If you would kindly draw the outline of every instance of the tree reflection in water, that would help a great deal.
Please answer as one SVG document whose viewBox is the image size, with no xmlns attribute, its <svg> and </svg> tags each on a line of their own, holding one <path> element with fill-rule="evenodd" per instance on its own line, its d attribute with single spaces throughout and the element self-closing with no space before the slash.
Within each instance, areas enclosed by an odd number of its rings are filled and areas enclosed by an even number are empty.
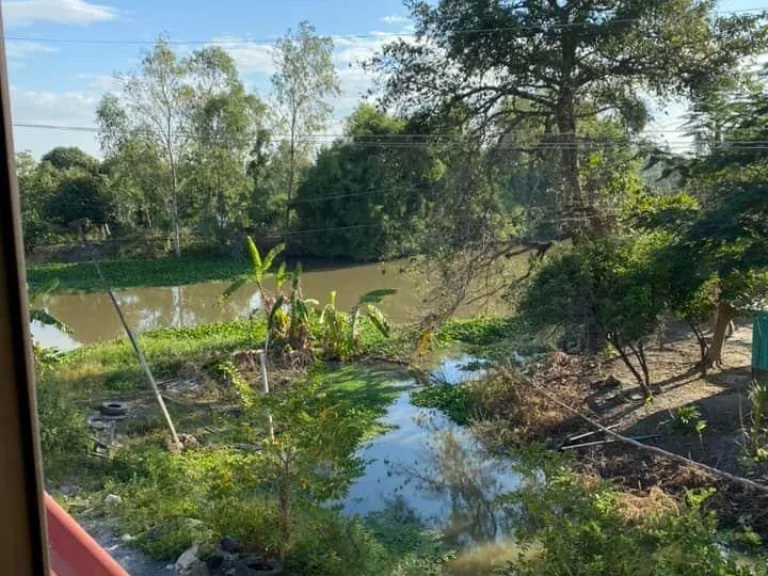
<svg viewBox="0 0 768 576">
<path fill-rule="evenodd" d="M 421 490 L 444 502 L 451 509 L 442 515 L 448 519 L 443 529 L 446 537 L 461 546 L 497 540 L 511 531 L 511 520 L 501 504 L 500 496 L 514 489 L 517 482 L 516 477 L 511 473 L 510 464 L 497 458 L 490 457 L 477 441 L 449 428 L 436 434 L 430 444 L 424 461 L 415 466 L 402 467 L 396 472 L 406 478 L 405 482 L 415 481 Z"/>
</svg>

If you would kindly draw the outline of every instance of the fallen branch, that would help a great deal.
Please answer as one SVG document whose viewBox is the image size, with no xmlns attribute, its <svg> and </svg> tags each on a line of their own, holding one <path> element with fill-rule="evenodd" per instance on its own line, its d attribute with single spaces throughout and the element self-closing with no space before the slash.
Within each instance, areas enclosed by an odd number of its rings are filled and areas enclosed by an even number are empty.
<svg viewBox="0 0 768 576">
<path fill-rule="evenodd" d="M 654 446 L 650 446 L 617 433 L 576 409 L 563 402 L 547 391 L 529 379 L 524 379 L 533 389 L 551 401 L 572 414 L 580 418 L 609 436 L 617 440 L 641 449 L 681 463 L 699 468 L 713 475 L 750 488 L 757 491 L 768 494 L 768 486 L 753 481 L 704 464 Z M 512 380 L 516 379 L 505 367 L 498 367 L 504 376 Z M 516 378 L 524 378 L 521 375 Z"/>
</svg>

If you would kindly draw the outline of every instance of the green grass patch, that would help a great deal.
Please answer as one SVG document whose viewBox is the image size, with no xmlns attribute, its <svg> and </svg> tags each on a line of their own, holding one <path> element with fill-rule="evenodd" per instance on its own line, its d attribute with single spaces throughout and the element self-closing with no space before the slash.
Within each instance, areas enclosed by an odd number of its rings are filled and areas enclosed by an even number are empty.
<svg viewBox="0 0 768 576">
<path fill-rule="evenodd" d="M 113 288 L 133 288 L 143 286 L 173 286 L 227 280 L 246 273 L 250 270 L 250 265 L 246 260 L 221 257 L 215 258 L 185 257 L 178 258 L 170 256 L 156 259 L 135 259 L 104 261 L 99 263 L 105 277 Z M 27 271 L 28 283 L 32 289 L 39 289 L 55 279 L 59 281 L 56 290 L 62 292 L 82 291 L 86 292 L 103 291 L 103 286 L 92 263 L 87 262 L 66 264 L 53 264 L 29 267 Z"/>
<path fill-rule="evenodd" d="M 174 376 L 187 365 L 201 366 L 225 354 L 241 348 L 256 346 L 265 338 L 265 324 L 263 320 L 238 320 L 178 329 L 162 329 L 144 333 L 138 339 L 156 379 Z M 109 342 L 84 347 L 63 355 L 62 360 L 56 371 L 56 380 L 63 386 L 74 385 L 81 391 L 99 389 L 114 391 L 123 391 L 146 386 L 145 378 L 132 347 L 126 338 Z"/>
</svg>

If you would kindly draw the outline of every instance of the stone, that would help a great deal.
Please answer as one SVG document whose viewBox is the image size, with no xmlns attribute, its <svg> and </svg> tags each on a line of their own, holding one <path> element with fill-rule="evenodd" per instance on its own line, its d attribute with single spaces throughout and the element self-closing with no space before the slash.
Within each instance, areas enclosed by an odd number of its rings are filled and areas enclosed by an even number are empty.
<svg viewBox="0 0 768 576">
<path fill-rule="evenodd" d="M 129 543 L 135 540 L 137 538 L 136 537 L 130 534 L 123 534 L 121 537 L 121 541 L 125 543 Z"/>
<path fill-rule="evenodd" d="M 122 503 L 122 499 L 120 496 L 113 494 L 108 494 L 105 498 L 104 500 L 105 504 L 110 505 L 116 505 Z"/>
<path fill-rule="evenodd" d="M 199 544 L 194 544 L 180 555 L 175 564 L 176 569 L 180 572 L 184 572 L 190 569 L 193 564 L 199 561 L 198 555 L 199 551 Z"/>
</svg>

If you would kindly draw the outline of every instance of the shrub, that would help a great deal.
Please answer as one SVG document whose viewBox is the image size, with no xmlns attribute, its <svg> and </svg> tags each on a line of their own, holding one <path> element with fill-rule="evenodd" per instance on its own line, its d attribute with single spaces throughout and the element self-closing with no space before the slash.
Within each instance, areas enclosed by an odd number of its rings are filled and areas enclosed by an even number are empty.
<svg viewBox="0 0 768 576">
<path fill-rule="evenodd" d="M 559 457 L 538 455 L 534 458 L 524 458 L 524 479 L 521 489 L 509 497 L 518 525 L 516 536 L 525 549 L 536 549 L 536 554 L 523 555 L 509 566 L 505 574 L 519 576 L 547 575 L 554 576 L 732 576 L 766 573 L 764 567 L 747 567 L 725 552 L 716 529 L 714 513 L 703 511 L 701 505 L 711 493 L 688 493 L 684 504 L 675 510 L 654 510 L 630 523 L 622 514 L 618 502 L 616 490 L 608 484 L 597 481 L 587 481 L 573 472 Z"/>
<path fill-rule="evenodd" d="M 40 433 L 40 440 L 46 477 L 49 481 L 61 479 L 83 462 L 92 443 L 91 435 L 84 415 L 68 404 L 57 386 L 42 380 L 37 385 L 37 404 Z"/>
</svg>

